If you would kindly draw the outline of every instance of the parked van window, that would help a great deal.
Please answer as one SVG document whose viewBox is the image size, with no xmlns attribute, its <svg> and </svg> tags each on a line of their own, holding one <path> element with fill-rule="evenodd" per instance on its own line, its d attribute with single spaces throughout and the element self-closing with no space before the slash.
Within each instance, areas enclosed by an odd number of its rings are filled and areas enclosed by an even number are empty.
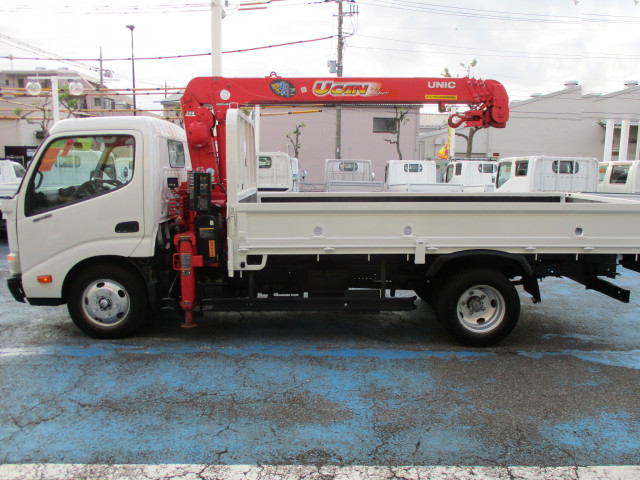
<svg viewBox="0 0 640 480">
<path fill-rule="evenodd" d="M 485 163 L 479 165 L 478 168 L 479 173 L 495 173 L 496 169 L 496 164 Z"/>
<path fill-rule="evenodd" d="M 454 165 L 452 164 L 447 165 L 446 176 L 445 182 L 448 183 L 453 179 L 454 173 Z"/>
<path fill-rule="evenodd" d="M 501 187 L 511 176 L 512 162 L 505 162 L 500 165 L 497 176 L 496 183 L 496 188 Z"/>
<path fill-rule="evenodd" d="M 527 176 L 528 172 L 528 169 L 529 161 L 527 160 L 516 161 L 515 174 L 515 176 Z"/>
<path fill-rule="evenodd" d="M 272 167 L 272 158 L 269 156 L 259 156 L 259 168 L 262 169 L 267 169 Z"/>
<path fill-rule="evenodd" d="M 612 169 L 610 179 L 610 184 L 624 184 L 627 182 L 628 174 L 630 169 L 630 165 L 615 165 Z"/>
<path fill-rule="evenodd" d="M 599 183 L 603 182 L 605 178 L 607 170 L 608 164 L 600 164 L 599 167 Z"/>
<path fill-rule="evenodd" d="M 354 172 L 358 170 L 358 164 L 355 162 L 341 162 L 339 165 L 339 170 L 345 172 Z"/>
<path fill-rule="evenodd" d="M 26 172 L 25 169 L 22 165 L 15 163 L 13 166 L 15 174 L 17 178 L 23 178 Z"/>
<path fill-rule="evenodd" d="M 567 174 L 571 174 L 578 173 L 579 169 L 579 166 L 578 162 L 564 160 L 562 161 L 554 161 L 552 164 L 552 168 L 554 173 Z"/>
<path fill-rule="evenodd" d="M 408 173 L 417 173 L 422 172 L 423 168 L 421 164 L 404 164 L 404 171 Z"/>
</svg>

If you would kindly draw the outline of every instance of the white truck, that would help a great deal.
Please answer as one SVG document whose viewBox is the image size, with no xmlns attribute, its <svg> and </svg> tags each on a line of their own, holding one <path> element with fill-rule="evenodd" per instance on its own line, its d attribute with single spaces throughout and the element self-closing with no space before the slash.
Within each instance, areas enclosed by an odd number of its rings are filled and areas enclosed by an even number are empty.
<svg viewBox="0 0 640 480">
<path fill-rule="evenodd" d="M 568 192 L 596 192 L 598 183 L 598 162 L 596 158 L 578 157 L 532 156 L 525 157 L 510 157 L 501 159 L 498 163 L 498 174 L 496 180 L 496 192 L 543 192 L 547 191 Z"/>
<path fill-rule="evenodd" d="M 488 192 L 494 190 L 497 170 L 497 161 L 490 159 L 482 159 L 471 158 L 467 159 L 453 159 L 447 165 L 445 180 L 446 184 L 457 185 L 462 185 L 465 192 Z"/>
<path fill-rule="evenodd" d="M 97 338 L 118 338 L 139 332 L 160 305 L 178 304 L 184 312 L 184 327 L 195 327 L 194 314 L 202 311 L 327 310 L 355 311 L 406 310 L 415 308 L 415 297 L 394 294 L 399 290 L 412 290 L 432 305 L 440 322 L 455 339 L 468 345 L 485 346 L 501 340 L 514 328 L 521 312 L 518 285 L 536 301 L 542 299 L 537 280 L 549 276 L 565 276 L 626 303 L 630 292 L 609 282 L 620 265 L 640 272 L 640 202 L 579 193 L 447 194 L 401 192 L 303 193 L 292 192 L 260 194 L 257 187 L 258 164 L 252 122 L 237 106 L 294 101 L 284 96 L 282 84 L 300 93 L 297 103 L 329 102 L 396 102 L 403 105 L 425 98 L 455 98 L 471 102 L 481 94 L 486 102 L 480 115 L 475 108 L 463 114 L 468 124 L 504 126 L 508 99 L 498 83 L 490 80 L 446 79 L 444 87 L 425 79 L 375 79 L 377 95 L 367 95 L 365 79 L 344 79 L 334 94 L 324 93 L 330 80 L 265 78 L 237 79 L 202 77 L 191 81 L 182 100 L 189 152 L 187 156 L 183 132 L 173 125 L 145 117 L 116 117 L 61 121 L 53 128 L 29 168 L 17 195 L 2 202 L 8 216 L 10 290 L 16 299 L 36 305 L 67 304 L 71 318 L 81 330 Z M 45 181 L 61 167 L 57 160 L 67 151 L 89 143 L 102 153 L 94 172 L 82 183 L 53 185 Z M 110 163 L 115 156 L 134 158 L 130 176 L 124 182 L 114 178 Z M 347 86 L 360 95 L 342 97 Z"/>
<path fill-rule="evenodd" d="M 25 173 L 25 169 L 20 163 L 7 159 L 0 159 L 0 198 L 11 197 L 15 194 Z M 6 230 L 6 222 L 1 210 L 0 211 L 0 230 Z"/>
<path fill-rule="evenodd" d="M 375 174 L 372 169 L 371 160 L 359 159 L 325 159 L 325 190 L 331 192 L 348 192 L 352 191 L 363 192 L 379 192 L 383 190 L 384 186 L 383 182 L 375 182 Z"/>
<path fill-rule="evenodd" d="M 297 158 L 291 157 L 286 152 L 260 152 L 258 155 L 258 190 L 267 192 L 270 191 L 280 192 L 285 191 L 298 191 L 299 182 L 305 179 L 305 172 L 299 173 L 299 163 Z"/>
<path fill-rule="evenodd" d="M 604 162 L 599 164 L 599 182 L 597 186 L 597 191 L 605 193 L 635 194 L 640 193 L 640 161 L 634 160 L 618 161 Z"/>
<path fill-rule="evenodd" d="M 389 160 L 385 166 L 385 171 L 384 190 L 396 192 L 462 192 L 464 186 L 437 182 L 436 164 L 434 161 L 418 160 Z"/>
</svg>

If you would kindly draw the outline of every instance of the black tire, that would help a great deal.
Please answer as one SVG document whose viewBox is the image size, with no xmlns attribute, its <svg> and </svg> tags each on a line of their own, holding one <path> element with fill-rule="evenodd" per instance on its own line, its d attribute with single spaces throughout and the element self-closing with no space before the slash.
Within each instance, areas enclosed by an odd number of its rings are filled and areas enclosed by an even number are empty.
<svg viewBox="0 0 640 480">
<path fill-rule="evenodd" d="M 68 292 L 68 310 L 71 317 L 76 326 L 85 333 L 95 338 L 107 339 L 124 338 L 135 334 L 145 325 L 148 311 L 148 296 L 143 282 L 138 273 L 131 269 L 118 265 L 99 264 L 89 267 L 79 272 L 71 282 Z"/>
<path fill-rule="evenodd" d="M 507 277 L 495 270 L 484 268 L 474 268 L 461 271 L 446 278 L 438 291 L 435 303 L 436 314 L 439 321 L 456 340 L 467 346 L 482 347 L 492 345 L 506 337 L 514 328 L 518 320 L 520 312 L 520 300 L 516 289 Z"/>
</svg>

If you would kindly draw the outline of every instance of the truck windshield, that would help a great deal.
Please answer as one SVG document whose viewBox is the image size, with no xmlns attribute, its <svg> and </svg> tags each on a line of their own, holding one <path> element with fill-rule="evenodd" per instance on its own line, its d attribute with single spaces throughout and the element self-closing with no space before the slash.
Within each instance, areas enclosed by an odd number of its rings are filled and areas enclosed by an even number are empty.
<svg viewBox="0 0 640 480">
<path fill-rule="evenodd" d="M 496 188 L 500 187 L 511 177 L 512 163 L 510 162 L 505 162 L 500 164 L 496 180 Z"/>
<path fill-rule="evenodd" d="M 48 145 L 40 157 L 35 171 L 30 180 L 26 208 L 27 215 L 33 215 L 109 192 L 129 183 L 133 175 L 135 146 L 134 137 L 127 135 L 118 135 L 114 136 L 78 136 L 55 140 Z"/>
<path fill-rule="evenodd" d="M 608 166 L 608 164 L 600 164 L 599 167 L 599 181 L 600 183 L 604 181 L 606 174 Z"/>
<path fill-rule="evenodd" d="M 450 164 L 447 166 L 446 175 L 446 180 L 445 178 L 446 183 L 449 183 L 452 179 L 454 175 L 454 164 Z"/>
</svg>

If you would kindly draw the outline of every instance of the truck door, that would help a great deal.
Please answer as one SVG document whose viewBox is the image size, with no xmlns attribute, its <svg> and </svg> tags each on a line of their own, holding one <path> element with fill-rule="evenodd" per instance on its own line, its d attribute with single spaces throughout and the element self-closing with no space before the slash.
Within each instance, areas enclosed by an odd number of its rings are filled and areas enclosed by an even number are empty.
<svg viewBox="0 0 640 480">
<path fill-rule="evenodd" d="M 64 274 L 82 259 L 103 255 L 129 256 L 141 241 L 144 231 L 143 183 L 142 174 L 143 145 L 141 133 L 107 135 L 77 134 L 51 138 L 42 150 L 21 189 L 17 215 L 18 245 L 23 282 L 26 291 L 33 290 L 32 296 L 54 297 L 57 292 L 48 289 L 48 294 L 40 293 L 36 278 L 42 275 L 54 275 L 55 288 L 60 289 Z"/>
</svg>

